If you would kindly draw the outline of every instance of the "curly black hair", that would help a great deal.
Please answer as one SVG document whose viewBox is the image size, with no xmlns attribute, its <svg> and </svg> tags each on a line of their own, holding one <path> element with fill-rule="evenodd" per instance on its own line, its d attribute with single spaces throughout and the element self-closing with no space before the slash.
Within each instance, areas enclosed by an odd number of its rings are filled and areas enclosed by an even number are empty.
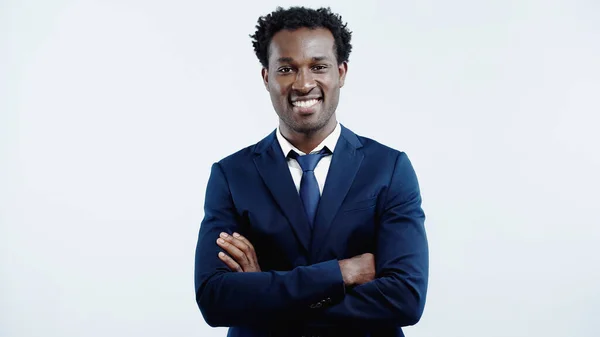
<svg viewBox="0 0 600 337">
<path fill-rule="evenodd" d="M 347 24 L 343 23 L 340 15 L 331 12 L 329 7 L 325 8 L 313 9 L 302 7 L 291 7 L 285 10 L 281 7 L 277 7 L 275 11 L 259 18 L 255 34 L 250 35 L 255 53 L 263 67 L 268 68 L 268 57 L 269 47 L 272 37 L 278 32 L 285 29 L 293 30 L 300 28 L 326 28 L 330 30 L 334 38 L 336 55 L 338 64 L 349 61 L 349 57 L 352 47 L 351 42 L 351 32 L 347 28 Z"/>
</svg>

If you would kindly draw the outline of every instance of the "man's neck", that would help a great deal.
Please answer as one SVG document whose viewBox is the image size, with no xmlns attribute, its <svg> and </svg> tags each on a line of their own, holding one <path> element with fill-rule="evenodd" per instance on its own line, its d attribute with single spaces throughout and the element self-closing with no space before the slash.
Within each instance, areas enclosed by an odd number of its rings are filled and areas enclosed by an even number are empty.
<svg viewBox="0 0 600 337">
<path fill-rule="evenodd" d="M 333 117 L 332 120 L 323 128 L 310 133 L 303 133 L 295 132 L 286 127 L 280 127 L 281 134 L 295 147 L 299 150 L 305 153 L 309 153 L 313 150 L 331 134 L 334 130 L 337 124 L 337 120 Z"/>
</svg>

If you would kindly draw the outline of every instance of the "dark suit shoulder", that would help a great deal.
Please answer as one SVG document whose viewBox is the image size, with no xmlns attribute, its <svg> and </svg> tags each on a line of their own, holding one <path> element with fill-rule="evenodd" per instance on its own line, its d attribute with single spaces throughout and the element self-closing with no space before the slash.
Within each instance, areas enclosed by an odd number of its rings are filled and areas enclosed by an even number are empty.
<svg viewBox="0 0 600 337">
<path fill-rule="evenodd" d="M 218 161 L 218 164 L 225 169 L 236 169 L 234 168 L 253 166 L 252 162 L 253 160 L 259 152 L 263 151 L 266 147 L 270 146 L 275 139 L 275 134 L 276 133 L 272 132 L 257 143 L 247 146 L 235 152 L 224 157 Z"/>
<path fill-rule="evenodd" d="M 396 149 L 392 147 L 375 140 L 371 138 L 357 135 L 357 137 L 362 145 L 362 149 L 367 155 L 371 157 L 383 159 L 387 158 L 395 161 L 398 157 L 405 154 L 402 150 Z"/>
<path fill-rule="evenodd" d="M 223 173 L 226 179 L 230 184 L 244 179 L 252 175 L 254 170 L 255 166 L 252 160 L 254 156 L 254 149 L 255 145 L 251 145 L 243 148 L 220 159 L 215 165 L 217 165 Z"/>
<path fill-rule="evenodd" d="M 396 156 L 400 155 L 402 151 L 393 148 L 387 145 L 381 143 L 371 138 L 360 135 L 355 133 L 348 128 L 342 125 L 342 131 L 341 135 L 351 144 L 356 147 L 360 147 L 366 154 L 372 154 L 389 155 Z"/>
<path fill-rule="evenodd" d="M 225 166 L 235 165 L 235 164 L 249 160 L 252 158 L 256 144 L 251 145 L 241 149 L 224 157 L 218 161 L 219 164 Z"/>
</svg>

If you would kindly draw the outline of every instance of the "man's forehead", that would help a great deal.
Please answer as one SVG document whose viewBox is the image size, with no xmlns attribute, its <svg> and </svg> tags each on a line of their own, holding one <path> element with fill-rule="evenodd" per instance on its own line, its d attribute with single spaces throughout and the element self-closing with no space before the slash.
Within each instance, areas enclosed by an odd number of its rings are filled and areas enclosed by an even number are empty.
<svg viewBox="0 0 600 337">
<path fill-rule="evenodd" d="M 330 59 L 334 56 L 334 41 L 333 36 L 329 30 L 323 28 L 317 29 L 312 29 L 303 28 L 295 30 L 283 30 L 275 34 L 271 42 L 270 48 L 270 57 L 275 61 L 280 61 L 288 62 L 300 59 L 309 59 L 317 61 Z"/>
<path fill-rule="evenodd" d="M 294 58 L 294 57 L 285 56 L 277 57 L 277 55 L 273 55 L 271 56 L 275 56 L 274 61 L 280 63 L 292 63 L 300 60 Z M 331 61 L 332 58 L 329 56 L 315 56 L 311 57 L 307 57 L 306 59 L 311 59 L 309 60 L 315 62 L 326 61 Z"/>
</svg>

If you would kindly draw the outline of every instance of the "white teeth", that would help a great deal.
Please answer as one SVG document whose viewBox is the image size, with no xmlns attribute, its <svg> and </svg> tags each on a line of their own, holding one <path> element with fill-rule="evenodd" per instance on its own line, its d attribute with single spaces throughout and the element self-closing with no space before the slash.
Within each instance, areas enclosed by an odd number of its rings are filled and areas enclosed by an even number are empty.
<svg viewBox="0 0 600 337">
<path fill-rule="evenodd" d="M 310 107 L 318 103 L 320 101 L 317 99 L 312 99 L 310 100 L 293 102 L 293 105 L 299 107 L 305 108 Z"/>
</svg>

